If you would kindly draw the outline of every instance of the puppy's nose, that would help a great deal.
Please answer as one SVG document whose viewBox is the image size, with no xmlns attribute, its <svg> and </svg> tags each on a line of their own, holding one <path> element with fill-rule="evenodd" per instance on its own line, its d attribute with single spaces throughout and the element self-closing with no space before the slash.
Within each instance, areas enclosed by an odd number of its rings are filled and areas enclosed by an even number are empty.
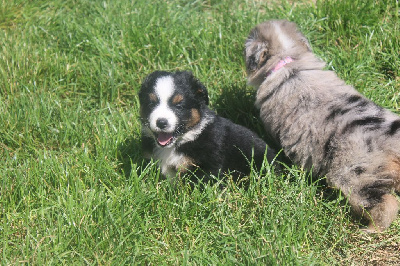
<svg viewBox="0 0 400 266">
<path fill-rule="evenodd" d="M 164 118 L 160 118 L 156 120 L 156 126 L 161 129 L 165 129 L 168 125 L 168 120 Z"/>
</svg>

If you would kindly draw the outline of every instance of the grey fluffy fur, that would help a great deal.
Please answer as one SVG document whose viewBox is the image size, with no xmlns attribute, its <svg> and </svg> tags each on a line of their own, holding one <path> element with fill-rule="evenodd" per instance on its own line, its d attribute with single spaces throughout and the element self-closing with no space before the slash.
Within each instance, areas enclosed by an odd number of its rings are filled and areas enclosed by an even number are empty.
<svg viewBox="0 0 400 266">
<path fill-rule="evenodd" d="M 269 137 L 268 144 L 277 149 L 282 148 L 285 154 L 296 164 L 307 170 L 312 170 L 315 175 L 326 176 L 328 184 L 341 190 L 348 199 L 354 215 L 368 220 L 367 232 L 381 231 L 387 228 L 397 216 L 399 204 L 392 191 L 400 192 L 400 117 L 378 106 L 341 80 L 334 72 L 323 69 L 325 64 L 313 54 L 307 40 L 298 30 L 295 24 L 284 20 L 274 20 L 262 23 L 253 28 L 245 44 L 245 57 L 249 84 L 257 88 L 256 105 L 260 110 L 260 115 Z M 287 64 L 275 72 L 271 71 L 279 61 L 289 55 L 294 61 Z"/>
</svg>

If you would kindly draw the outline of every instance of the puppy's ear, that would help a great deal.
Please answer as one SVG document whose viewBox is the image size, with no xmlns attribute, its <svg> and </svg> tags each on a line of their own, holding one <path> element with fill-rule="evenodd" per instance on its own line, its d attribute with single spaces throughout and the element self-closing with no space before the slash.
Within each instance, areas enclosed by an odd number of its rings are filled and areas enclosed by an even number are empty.
<svg viewBox="0 0 400 266">
<path fill-rule="evenodd" d="M 294 23 L 292 22 L 288 22 L 290 26 L 291 26 L 293 31 L 297 36 L 292 38 L 296 38 L 300 43 L 300 45 L 307 49 L 307 51 L 311 52 L 312 50 L 311 46 L 308 40 L 305 36 L 300 30 L 298 26 Z"/>
<path fill-rule="evenodd" d="M 245 42 L 245 61 L 247 70 L 251 72 L 261 68 L 271 57 L 270 52 L 268 49 L 268 42 L 265 40 L 261 42 L 259 28 L 256 27 L 252 29 L 248 37 Z"/>
<path fill-rule="evenodd" d="M 305 36 L 301 34 L 301 36 L 300 40 L 304 47 L 306 47 L 309 52 L 313 51 L 312 50 L 311 46 L 309 42 Z"/>
<path fill-rule="evenodd" d="M 269 53 L 269 51 L 266 46 L 266 43 L 261 43 L 256 41 L 250 45 L 246 45 L 245 54 L 245 59 L 246 67 L 248 71 L 254 71 L 261 68 L 261 67 L 265 65 L 270 58 L 271 56 Z"/>
<path fill-rule="evenodd" d="M 199 80 L 194 77 L 193 78 L 193 82 L 195 91 L 194 91 L 197 97 L 199 97 L 207 106 L 209 103 L 209 101 L 208 92 L 206 88 Z"/>
<path fill-rule="evenodd" d="M 297 44 L 302 46 L 302 47 L 307 49 L 307 51 L 311 52 L 312 50 L 311 46 L 308 40 L 300 30 L 296 23 L 287 21 L 285 20 L 281 20 L 280 22 L 282 27 L 286 27 L 288 30 L 288 34 L 291 35 L 291 38 L 296 40 Z"/>
<path fill-rule="evenodd" d="M 208 92 L 205 86 L 189 71 L 180 72 L 180 74 L 184 76 L 187 80 L 189 84 L 188 84 L 191 88 L 192 91 L 199 100 L 200 98 L 200 101 L 207 105 L 209 104 Z"/>
<path fill-rule="evenodd" d="M 258 61 L 256 57 L 257 52 L 255 47 L 259 46 L 256 44 L 257 32 L 254 28 L 248 37 L 245 42 L 245 46 L 244 53 L 246 68 L 249 71 L 255 71 L 258 65 Z"/>
</svg>

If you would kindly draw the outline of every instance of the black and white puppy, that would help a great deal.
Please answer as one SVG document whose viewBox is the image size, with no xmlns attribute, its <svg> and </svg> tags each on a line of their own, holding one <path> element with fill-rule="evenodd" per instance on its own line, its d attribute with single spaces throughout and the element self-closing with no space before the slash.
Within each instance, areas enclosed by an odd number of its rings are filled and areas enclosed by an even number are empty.
<svg viewBox="0 0 400 266">
<path fill-rule="evenodd" d="M 208 108 L 208 92 L 204 85 L 193 76 L 191 72 L 177 72 L 173 73 L 162 71 L 156 71 L 146 77 L 141 87 L 139 95 L 142 124 L 142 147 L 146 157 L 158 160 L 162 174 L 168 177 L 174 177 L 178 174 L 195 171 L 201 168 L 201 177 L 211 174 L 216 176 L 220 173 L 229 172 L 236 178 L 243 174 L 248 174 L 251 167 L 250 163 L 253 159 L 256 168 L 260 168 L 264 160 L 267 146 L 265 142 L 254 133 L 248 129 L 219 116 Z M 271 163 L 277 154 L 271 149 L 268 149 L 267 158 Z"/>
</svg>

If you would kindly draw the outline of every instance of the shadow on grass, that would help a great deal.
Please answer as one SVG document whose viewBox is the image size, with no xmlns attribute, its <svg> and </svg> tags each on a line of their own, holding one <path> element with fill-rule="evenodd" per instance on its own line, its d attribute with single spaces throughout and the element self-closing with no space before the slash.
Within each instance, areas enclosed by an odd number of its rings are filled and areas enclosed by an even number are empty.
<svg viewBox="0 0 400 266">
<path fill-rule="evenodd" d="M 127 179 L 131 175 L 132 165 L 143 165 L 149 161 L 145 159 L 142 155 L 142 150 L 140 137 L 130 136 L 124 140 L 125 141 L 118 146 L 117 151 L 117 157 L 121 164 L 120 170 L 125 176 Z M 137 170 L 140 171 L 141 167 Z"/>
<path fill-rule="evenodd" d="M 258 135 L 268 144 L 268 146 L 278 151 L 280 150 L 280 145 L 274 141 L 272 137 L 265 131 L 264 126 L 260 119 L 259 110 L 254 106 L 256 92 L 252 88 L 233 86 L 224 88 L 219 96 L 214 102 L 211 107 L 213 109 L 221 116 L 229 119 L 235 123 L 247 127 Z M 292 165 L 290 161 L 281 151 L 278 160 L 288 165 Z"/>
<path fill-rule="evenodd" d="M 255 99 L 255 91 L 244 87 L 230 86 L 222 89 L 217 99 L 213 100 L 210 108 L 214 110 L 221 116 L 229 119 L 235 123 L 242 125 L 250 129 L 255 132 L 261 136 L 264 131 L 261 123 L 259 119 L 259 112 L 254 105 Z"/>
</svg>

